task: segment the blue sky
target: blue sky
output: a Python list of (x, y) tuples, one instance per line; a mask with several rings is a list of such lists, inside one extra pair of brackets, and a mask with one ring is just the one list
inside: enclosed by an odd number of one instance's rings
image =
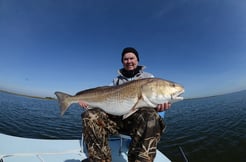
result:
[(21, 0), (0, 0), (0, 89), (37, 96), (53, 96), (54, 91), (63, 91), (72, 94), (84, 89), (110, 84), (113, 78), (117, 76), (117, 70), (122, 67), (120, 60), (122, 48), (129, 46), (135, 47), (139, 51), (140, 57), (140, 64), (147, 66), (146, 71), (153, 73), (155, 76), (181, 83), (186, 88), (185, 97), (200, 97), (221, 94), (246, 89), (246, 1), (242, 0), (178, 0), (136, 1), (128, 0), (124, 1), (110, 0), (101, 1), (89, 0)]

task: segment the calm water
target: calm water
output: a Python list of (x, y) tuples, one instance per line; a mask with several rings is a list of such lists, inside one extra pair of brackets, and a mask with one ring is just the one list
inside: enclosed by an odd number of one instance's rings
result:
[[(182, 162), (183, 160), (178, 148), (181, 146), (190, 162), (246, 162), (246, 91), (236, 93), (220, 96), (187, 100), (173, 104), (171, 109), (167, 111), (165, 120), (167, 125), (167, 128), (159, 144), (159, 149), (173, 161)], [(47, 100), (37, 99), (14, 95), (0, 92), (0, 132), (7, 134), (26, 137), (39, 138), (54, 138), (71, 139), (80, 138), (81, 132), (81, 121), (80, 116), (82, 109), (75, 105), (62, 117), (60, 117), (57, 102), (53, 100)]]

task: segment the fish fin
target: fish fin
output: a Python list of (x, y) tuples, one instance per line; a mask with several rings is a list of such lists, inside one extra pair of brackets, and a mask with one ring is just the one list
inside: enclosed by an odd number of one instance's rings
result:
[(136, 108), (132, 109), (131, 110), (131, 111), (124, 115), (123, 116), (123, 120), (127, 118), (137, 111), (139, 109), (134, 109)]
[(61, 92), (55, 92), (55, 94), (57, 97), (60, 108), (61, 114), (62, 117), (67, 110), (71, 104), (71, 103), (66, 101), (66, 98), (71, 97), (71, 95)]
[(151, 102), (147, 97), (148, 96), (145, 96), (142, 92), (141, 94), (138, 98), (138, 100), (131, 110), (127, 114), (123, 115), (123, 119), (125, 119), (137, 111), (139, 109), (136, 107), (142, 107), (142, 105), (143, 103), (141, 102), (144, 102), (151, 107), (156, 107), (156, 105)]
[(142, 97), (145, 102), (146, 103), (151, 107), (156, 107), (156, 105), (151, 102), (148, 98), (147, 96), (142, 93)]
[(127, 118), (137, 111), (139, 109), (136, 108), (142, 98), (141, 94), (138, 98), (137, 102), (135, 104), (132, 108), (128, 113), (123, 115), (123, 119), (126, 119)]

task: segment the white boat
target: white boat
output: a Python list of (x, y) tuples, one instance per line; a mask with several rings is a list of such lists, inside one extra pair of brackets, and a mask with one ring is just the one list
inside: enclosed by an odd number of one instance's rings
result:
[[(79, 162), (87, 158), (86, 150), (83, 143), (83, 139), (73, 140), (64, 140), (42, 139), (37, 139), (18, 137), (7, 135), (0, 133), (0, 162)], [(129, 140), (126, 136), (118, 136), (120, 137), (110, 138), (109, 141), (112, 153), (112, 162), (127, 162), (127, 155)], [(168, 158), (158, 150), (154, 162), (171, 162)]]

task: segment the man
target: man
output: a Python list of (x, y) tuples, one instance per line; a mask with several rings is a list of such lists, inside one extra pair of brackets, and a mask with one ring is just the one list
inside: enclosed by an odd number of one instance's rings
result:
[[(108, 145), (108, 137), (113, 134), (117, 134), (120, 133), (128, 135), (132, 138), (129, 148), (128, 155), (128, 162), (152, 162), (154, 159), (156, 154), (157, 144), (159, 142), (161, 134), (165, 127), (164, 123), (160, 116), (157, 112), (162, 112), (168, 109), (171, 105), (168, 103), (164, 103), (157, 106), (156, 109), (142, 108), (127, 118), (123, 120), (121, 116), (114, 116), (107, 113), (100, 109), (91, 109), (86, 111), (82, 114), (84, 137), (85, 143), (86, 143), (89, 155), (89, 161), (94, 162), (112, 162), (110, 149)], [(117, 86), (126, 82), (137, 79), (155, 77), (151, 74), (143, 71), (144, 67), (139, 65), (139, 56), (137, 50), (131, 47), (123, 48), (121, 60), (123, 68), (119, 70), (119, 76), (113, 79), (113, 85)], [(86, 108), (87, 104), (81, 100), (79, 103), (82, 107)]]

